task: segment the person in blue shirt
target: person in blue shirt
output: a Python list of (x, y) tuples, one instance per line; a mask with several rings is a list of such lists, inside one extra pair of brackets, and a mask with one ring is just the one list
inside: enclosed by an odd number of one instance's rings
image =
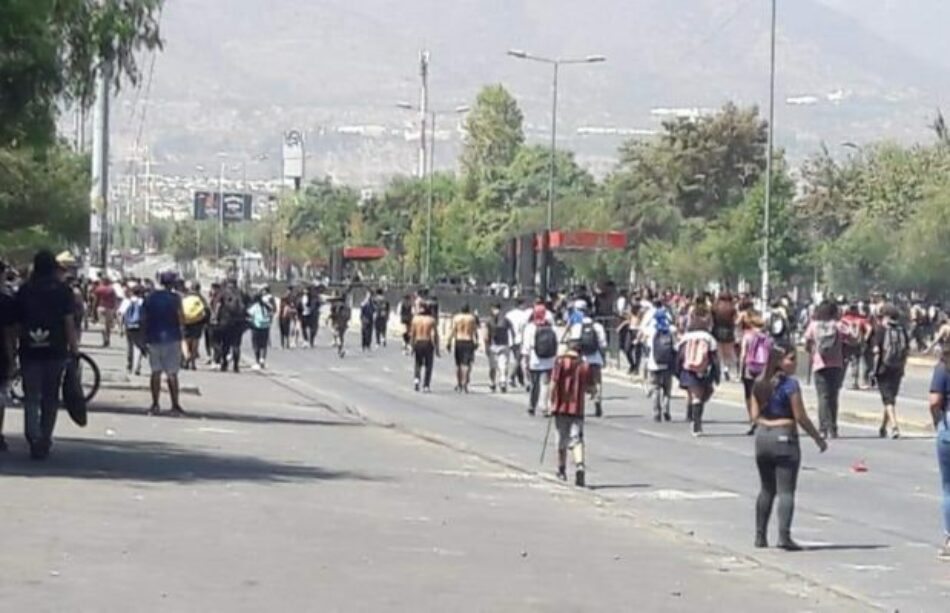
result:
[(936, 433), (937, 456), (942, 485), (942, 511), (945, 533), (945, 541), (938, 555), (939, 559), (950, 562), (950, 421), (947, 414), (950, 409), (950, 373), (947, 368), (950, 363), (950, 345), (946, 345), (944, 349), (941, 359), (935, 367), (930, 388), (930, 409)]
[(173, 290), (177, 283), (177, 276), (175, 272), (167, 271), (160, 274), (159, 282), (162, 288), (149, 294), (143, 306), (142, 319), (151, 370), (151, 378), (150, 383), (152, 403), (148, 413), (154, 415), (160, 412), (159, 400), (160, 396), (162, 374), (166, 375), (171, 401), (171, 415), (182, 417), (185, 413), (180, 404), (178, 374), (182, 360), (181, 344), (184, 334), (184, 316), (181, 296)]
[(794, 376), (797, 364), (797, 349), (793, 346), (776, 347), (771, 350), (766, 370), (754, 385), (751, 401), (752, 420), (756, 425), (755, 455), (761, 483), (756, 505), (756, 528), (755, 547), (760, 548), (768, 547), (767, 530), (775, 498), (778, 497), (779, 547), (787, 551), (797, 551), (802, 548), (791, 539), (791, 526), (795, 503), (795, 494), (801, 459), (799, 440), (799, 426), (807, 432), (822, 453), (827, 450), (827, 443), (812, 423), (804, 407), (799, 383)]

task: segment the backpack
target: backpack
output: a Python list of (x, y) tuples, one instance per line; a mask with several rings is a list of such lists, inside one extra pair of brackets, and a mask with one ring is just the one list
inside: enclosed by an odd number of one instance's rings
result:
[(670, 368), (675, 362), (675, 349), (672, 335), (668, 328), (665, 330), (658, 330), (654, 336), (652, 346), (652, 352), (653, 360), (657, 366), (666, 369)]
[(822, 360), (827, 360), (834, 357), (834, 353), (837, 347), (838, 335), (838, 331), (835, 322), (824, 321), (818, 323), (815, 331), (817, 351)]
[(232, 322), (243, 321), (245, 311), (242, 298), (239, 292), (233, 289), (227, 289), (222, 295), (222, 300), (220, 310), (220, 320), (227, 322)]
[(888, 326), (885, 330), (882, 352), (882, 365), (890, 370), (898, 370), (903, 369), (907, 360), (909, 353), (909, 347), (908, 336), (905, 330), (899, 326)]
[(849, 320), (847, 325), (848, 325), (849, 334), (846, 343), (852, 349), (860, 347), (863, 341), (861, 326), (858, 321)]
[(138, 330), (141, 326), (141, 315), (143, 306), (143, 302), (141, 300), (137, 300), (131, 302), (124, 315), (124, 325), (127, 330)]
[(198, 295), (187, 295), (182, 300), (182, 307), (184, 315), (184, 324), (191, 325), (199, 323), (205, 318), (205, 304)]
[(557, 336), (553, 328), (549, 325), (538, 326), (535, 333), (534, 346), (535, 353), (539, 359), (549, 359), (557, 356), (558, 344)]
[(272, 313), (268, 307), (261, 303), (255, 303), (250, 308), (248, 312), (252, 327), (256, 329), (265, 329), (269, 328), (272, 322)]
[(581, 353), (588, 356), (599, 352), (600, 346), (594, 326), (592, 322), (583, 322), (581, 328), (579, 342)]
[(711, 364), (710, 357), (711, 346), (708, 340), (705, 336), (695, 336), (686, 342), (683, 365), (684, 369), (698, 375), (705, 375), (709, 369)]
[(747, 374), (756, 377), (762, 374), (766, 369), (771, 351), (773, 346), (772, 339), (759, 331), (752, 339), (748, 347), (745, 358), (745, 366)]

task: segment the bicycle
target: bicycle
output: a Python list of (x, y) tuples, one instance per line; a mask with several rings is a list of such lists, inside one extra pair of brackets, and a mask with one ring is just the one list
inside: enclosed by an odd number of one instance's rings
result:
[[(79, 353), (77, 357), (79, 364), (78, 368), (86, 402), (90, 402), (97, 394), (101, 385), (101, 373), (99, 367), (90, 355), (83, 353)], [(24, 397), (22, 375), (18, 367), (11, 380), (9, 391), (10, 398), (17, 403), (22, 404)]]

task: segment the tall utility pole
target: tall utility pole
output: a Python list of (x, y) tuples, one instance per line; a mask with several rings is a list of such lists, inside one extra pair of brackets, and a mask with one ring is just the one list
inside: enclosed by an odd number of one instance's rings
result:
[(91, 162), (92, 184), (90, 194), (90, 261), (94, 261), (104, 269), (108, 266), (109, 243), (109, 225), (108, 220), (109, 204), (109, 83), (111, 76), (111, 63), (103, 61), (97, 76), (97, 91), (94, 118), (92, 164)]
[(427, 49), (420, 52), (420, 67), (421, 85), (419, 109), (420, 115), (420, 143), (418, 167), (418, 178), (425, 178), (428, 165), (427, 152), (427, 128), (429, 101), (428, 83), (430, 54)]
[(148, 146), (145, 147), (145, 176), (144, 219), (145, 223), (148, 224), (151, 220), (151, 167), (150, 152)]
[(540, 253), (540, 288), (542, 296), (546, 296), (549, 290), (550, 276), (549, 272), (551, 256), (549, 247), (550, 235), (554, 228), (554, 220), (556, 177), (557, 129), (558, 93), (559, 70), (562, 65), (598, 63), (606, 61), (606, 57), (599, 55), (589, 55), (584, 58), (572, 59), (549, 58), (533, 55), (521, 50), (509, 50), (508, 55), (518, 59), (529, 60), (553, 66), (551, 144), (549, 167), (549, 189), (546, 230)]
[(766, 182), (764, 208), (763, 249), (761, 268), (761, 294), (763, 311), (768, 308), (770, 300), (770, 252), (771, 218), (771, 204), (773, 173), (774, 141), (775, 87), (776, 61), (776, 40), (777, 0), (771, 0), (770, 78), (768, 130), (768, 138), (766, 168)]
[(218, 186), (218, 197), (217, 210), (218, 218), (216, 226), (216, 260), (220, 260), (221, 256), (221, 249), (223, 236), (224, 220), (224, 184), (225, 162), (221, 161), (220, 166), (220, 170)]

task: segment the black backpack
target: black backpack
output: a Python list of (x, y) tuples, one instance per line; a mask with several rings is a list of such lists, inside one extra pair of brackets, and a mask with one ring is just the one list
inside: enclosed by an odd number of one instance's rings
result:
[(585, 355), (591, 355), (599, 352), (600, 347), (596, 332), (593, 323), (582, 323), (580, 338), (580, 346), (581, 352)]
[(558, 343), (557, 336), (553, 328), (549, 325), (545, 325), (537, 328), (535, 333), (534, 348), (535, 353), (539, 359), (547, 359), (557, 357)]
[(245, 307), (240, 293), (235, 289), (226, 289), (222, 295), (222, 299), (219, 317), (224, 322), (236, 322), (245, 320)]
[(675, 363), (675, 359), (676, 353), (672, 334), (668, 331), (657, 331), (653, 337), (652, 353), (654, 362), (659, 366), (669, 368)]
[(882, 351), (882, 363), (885, 368), (892, 370), (902, 370), (905, 366), (909, 353), (909, 338), (907, 333), (904, 328), (899, 326), (889, 326), (885, 327)]

